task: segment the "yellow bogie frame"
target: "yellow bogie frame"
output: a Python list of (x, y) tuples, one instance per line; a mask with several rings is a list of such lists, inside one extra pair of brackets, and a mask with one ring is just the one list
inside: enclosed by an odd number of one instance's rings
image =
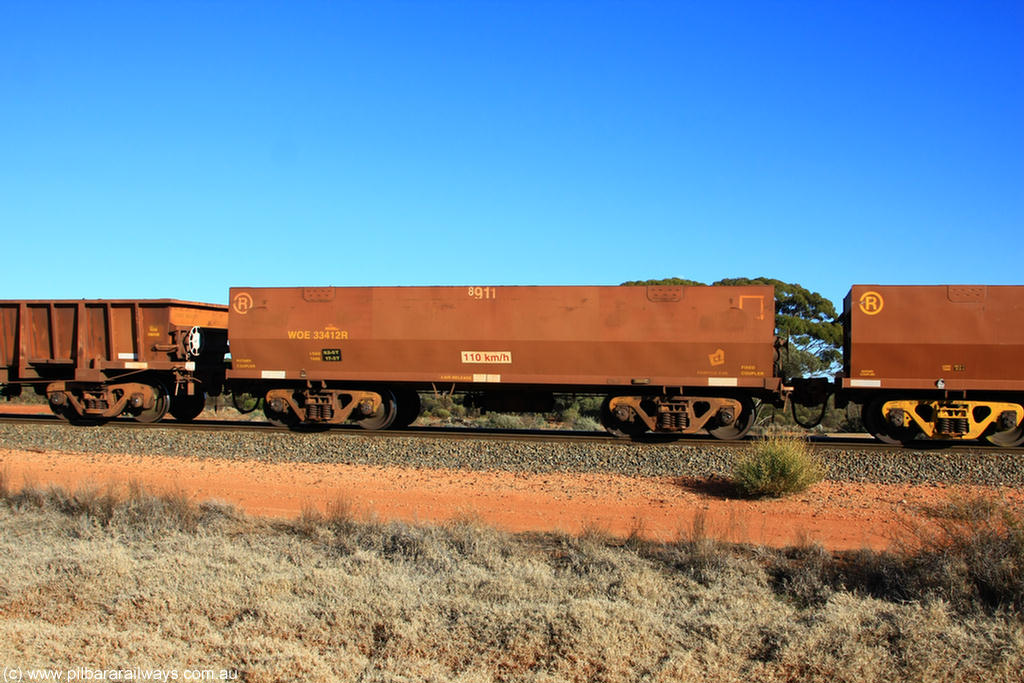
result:
[[(975, 439), (981, 437), (1007, 412), (1012, 412), (1015, 417), (1014, 425), (1020, 425), (1024, 419), (1024, 407), (1016, 403), (967, 400), (889, 400), (882, 405), (882, 415), (889, 425), (896, 427), (910, 427), (915, 424), (928, 439)], [(902, 425), (898, 424), (902, 413)]]

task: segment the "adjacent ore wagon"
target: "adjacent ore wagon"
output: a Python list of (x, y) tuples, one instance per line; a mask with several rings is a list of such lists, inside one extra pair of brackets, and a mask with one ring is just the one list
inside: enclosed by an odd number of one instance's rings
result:
[(863, 418), (868, 430), (885, 441), (906, 441), (918, 435), (941, 439), (971, 439), (983, 436), (996, 445), (1013, 446), (1024, 442), (1024, 301), (1024, 286), (900, 286), (856, 285), (845, 299), (845, 371), (841, 381), (843, 398), (863, 404)]
[(46, 397), (54, 413), (75, 423), (96, 423), (126, 413), (143, 423), (158, 420), (168, 412), (183, 421), (195, 418), (203, 408), (205, 393), (219, 393), (224, 381), (224, 356), (227, 346), (227, 306), (167, 300), (55, 300), (51, 301), (0, 301), (0, 382), (6, 395), (17, 395), (27, 385)]
[(717, 287), (499, 287), (231, 288), (229, 322), (232, 362), (227, 382), (263, 398), (267, 417), (281, 424), (356, 422), (370, 430), (409, 424), (419, 413), (417, 390), (464, 392), (484, 408), (541, 412), (551, 406), (554, 392), (576, 392), (605, 395), (602, 417), (607, 429), (628, 435), (649, 431), (689, 433), (705, 430), (722, 439), (742, 436), (754, 421), (754, 399), (779, 400), (781, 384), (774, 371), (776, 358), (773, 288), (769, 286)]

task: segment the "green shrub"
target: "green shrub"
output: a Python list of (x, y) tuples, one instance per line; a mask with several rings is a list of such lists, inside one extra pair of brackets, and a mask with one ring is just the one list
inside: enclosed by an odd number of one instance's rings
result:
[(579, 431), (595, 431), (600, 432), (604, 431), (603, 425), (595, 419), (585, 415), (578, 417), (571, 425), (571, 429)]
[(754, 497), (777, 497), (802, 491), (821, 480), (823, 473), (821, 466), (813, 457), (805, 440), (796, 437), (772, 435), (755, 444), (751, 453), (739, 460), (734, 467), (732, 482), (743, 495)]
[[(802, 423), (813, 423), (821, 417), (821, 421), (814, 431), (823, 432), (863, 433), (865, 429), (861, 420), (860, 407), (852, 403), (843, 408), (834, 408), (834, 399), (830, 396), (824, 416), (820, 406), (796, 406), (797, 416)], [(764, 403), (758, 413), (758, 418), (753, 429), (753, 434), (770, 433), (774, 428), (791, 431), (798, 426), (792, 412), (793, 406), (788, 402), (782, 407), (777, 407)]]
[(518, 415), (503, 413), (488, 413), (483, 426), (487, 428), (504, 429), (524, 429), (524, 424), (522, 418)]
[(602, 431), (603, 427), (599, 424), (600, 411), (603, 400), (603, 396), (581, 396), (573, 394), (559, 394), (555, 396), (554, 413), (555, 422), (563, 423), (568, 429), (588, 431)]

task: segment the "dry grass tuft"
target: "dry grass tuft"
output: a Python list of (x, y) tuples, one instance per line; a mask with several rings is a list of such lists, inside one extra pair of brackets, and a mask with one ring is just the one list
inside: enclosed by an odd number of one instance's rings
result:
[(818, 543), (808, 543), (774, 553), (767, 563), (768, 574), (774, 591), (802, 608), (817, 607), (823, 606), (843, 585), (835, 558)]
[(994, 498), (984, 495), (976, 494), (960, 499), (951, 499), (940, 505), (924, 509), (925, 513), (934, 518), (971, 522), (983, 521), (989, 519), (999, 511), (1004, 505)]
[(612, 543), (614, 538), (610, 531), (607, 523), (593, 519), (587, 519), (582, 525), (579, 535), (580, 539), (585, 542), (604, 545)]
[(934, 518), (934, 523), (915, 526), (901, 553), (906, 562), (901, 577), (912, 595), (936, 595), (962, 608), (980, 604), (990, 610), (1009, 609), (1024, 615), (1024, 514), (993, 499), (975, 498), (962, 501), (952, 501)]
[(352, 500), (340, 494), (328, 503), (326, 511), (325, 521), (338, 532), (350, 530), (356, 521), (356, 511)]
[(642, 516), (635, 516), (632, 520), (628, 534), (625, 540), (625, 546), (631, 549), (635, 550), (642, 545), (647, 534), (647, 522)]
[(807, 562), (807, 558), (794, 558), (797, 562), (773, 564), (771, 571), (787, 593), (808, 596), (812, 601), (828, 595), (826, 589), (855, 591), (880, 599), (897, 602), (926, 602), (938, 600), (960, 613), (967, 614), (983, 611), (990, 614), (1024, 615), (1024, 513), (997, 501), (996, 500), (952, 501), (938, 508), (932, 522), (908, 525), (903, 535), (895, 541), (893, 551), (880, 553), (868, 551), (841, 554), (826, 561)]
[(307, 501), (303, 503), (300, 513), (293, 526), (297, 533), (308, 538), (317, 538), (319, 529), (324, 524), (324, 515), (311, 502)]

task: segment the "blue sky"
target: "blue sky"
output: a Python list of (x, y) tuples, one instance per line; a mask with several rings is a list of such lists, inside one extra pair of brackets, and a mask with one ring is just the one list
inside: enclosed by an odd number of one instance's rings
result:
[(763, 275), (801, 283), (838, 304), (852, 283), (1021, 283), (1024, 189), (1024, 3), (1018, 2), (369, 2), (0, 2), (0, 225), (6, 246), (0, 298), (179, 298), (226, 303), (228, 286), (602, 284), (675, 275), (700, 280)]

